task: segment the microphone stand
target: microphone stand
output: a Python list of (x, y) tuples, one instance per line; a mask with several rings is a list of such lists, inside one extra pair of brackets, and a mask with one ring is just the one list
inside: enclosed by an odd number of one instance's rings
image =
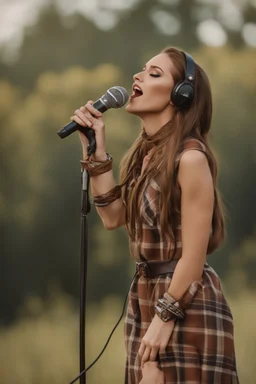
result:
[[(86, 300), (87, 278), (88, 241), (88, 236), (87, 215), (90, 211), (89, 192), (90, 177), (88, 171), (82, 168), (81, 173), (81, 224), (80, 247), (80, 373), (73, 383), (79, 378), (80, 380), (80, 384), (86, 384), (86, 355), (85, 351), (86, 339), (85, 325), (86, 321)], [(57, 133), (62, 139), (70, 135), (70, 134), (78, 129), (87, 137), (89, 143), (87, 149), (88, 156), (91, 156), (96, 150), (96, 143), (94, 130), (87, 127), (82, 127), (72, 121)], [(107, 110), (106, 106), (101, 99), (94, 103), (94, 107), (103, 112)]]
[[(86, 318), (86, 303), (87, 281), (87, 271), (88, 249), (88, 234), (87, 215), (90, 211), (89, 191), (90, 177), (88, 171), (82, 168), (81, 173), (81, 188), (82, 186), (81, 195), (81, 236), (80, 259), (80, 375), (80, 384), (86, 384), (86, 374), (85, 370), (86, 362), (86, 354), (85, 350), (86, 340), (85, 326)], [(89, 142), (87, 149), (88, 156), (91, 156), (96, 150), (96, 145), (95, 134), (93, 130), (87, 127), (81, 128), (80, 129), (86, 136), (88, 138)]]
[(81, 184), (82, 188), (81, 193), (81, 237), (80, 260), (80, 373), (84, 372), (80, 377), (80, 384), (86, 384), (86, 376), (85, 367), (86, 361), (85, 344), (85, 332), (86, 310), (86, 298), (87, 276), (87, 270), (88, 248), (88, 236), (87, 215), (90, 211), (89, 192), (89, 187), (90, 177), (86, 169), (81, 169)]

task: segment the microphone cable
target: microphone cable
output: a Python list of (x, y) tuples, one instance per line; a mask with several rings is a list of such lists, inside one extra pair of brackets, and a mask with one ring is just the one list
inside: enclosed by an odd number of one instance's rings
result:
[(117, 322), (113, 328), (103, 348), (99, 354), (92, 363), (75, 378), (68, 384), (73, 384), (85, 373), (91, 368), (95, 365), (95, 364), (100, 358), (106, 349), (113, 335), (113, 334), (120, 323), (123, 317), (125, 310), (127, 300), (130, 289), (131, 286), (134, 280), (137, 273), (136, 271), (135, 274), (132, 279), (128, 292), (126, 294), (122, 310), (121, 314)]

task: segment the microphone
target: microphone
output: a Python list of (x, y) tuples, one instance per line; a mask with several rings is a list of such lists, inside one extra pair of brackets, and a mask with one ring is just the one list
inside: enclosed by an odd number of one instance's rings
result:
[[(95, 101), (93, 105), (96, 109), (102, 113), (106, 111), (111, 108), (119, 108), (124, 106), (128, 100), (129, 97), (126, 89), (120, 86), (115, 86), (108, 89), (104, 95), (96, 101)], [(59, 131), (57, 133), (62, 139), (68, 136), (74, 132), (78, 130), (82, 131), (85, 134), (89, 141), (88, 148), (88, 154), (89, 156), (96, 151), (96, 145), (95, 134), (94, 130), (90, 128), (81, 126), (74, 121), (72, 121), (66, 125)]]

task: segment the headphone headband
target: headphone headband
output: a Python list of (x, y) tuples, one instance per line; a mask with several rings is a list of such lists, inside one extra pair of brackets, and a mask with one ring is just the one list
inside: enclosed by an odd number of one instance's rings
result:
[(185, 52), (183, 52), (185, 56), (186, 60), (186, 66), (185, 75), (185, 79), (186, 79), (192, 82), (194, 81), (195, 73), (195, 63), (193, 58), (192, 57), (192, 56)]

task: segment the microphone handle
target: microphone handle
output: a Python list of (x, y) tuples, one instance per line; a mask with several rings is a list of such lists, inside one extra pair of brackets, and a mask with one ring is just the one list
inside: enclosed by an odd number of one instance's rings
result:
[[(95, 134), (94, 130), (88, 127), (85, 127), (81, 126), (74, 121), (71, 121), (71, 122), (64, 126), (61, 130), (57, 132), (58, 136), (63, 139), (71, 134), (76, 131), (79, 130), (86, 136), (89, 142), (88, 145), (87, 150), (88, 156), (92, 155), (96, 150), (96, 145)], [(95, 101), (93, 105), (96, 109), (102, 113), (103, 113), (108, 109), (105, 103), (103, 102), (105, 101), (103, 97)]]
[[(86, 127), (81, 127), (79, 130), (85, 134), (89, 142), (87, 148), (87, 152), (88, 156), (91, 156), (96, 150), (96, 144), (95, 133), (93, 129)], [(107, 106), (106, 105), (103, 100), (104, 100), (104, 96), (101, 96), (103, 97), (99, 99), (93, 103), (93, 107), (95, 108), (102, 113), (103, 113), (108, 110)]]
[(82, 132), (87, 138), (89, 142), (88, 145), (87, 150), (88, 156), (92, 155), (96, 150), (96, 145), (95, 134), (94, 130), (88, 127), (84, 127), (78, 124), (74, 121), (71, 121), (59, 131), (57, 133), (62, 139), (68, 136), (74, 132), (78, 130)]
[(96, 148), (96, 144), (95, 133), (93, 129), (86, 127), (81, 127), (79, 130), (86, 136), (89, 142), (87, 148), (87, 152), (88, 156), (91, 156), (94, 152), (95, 154)]

